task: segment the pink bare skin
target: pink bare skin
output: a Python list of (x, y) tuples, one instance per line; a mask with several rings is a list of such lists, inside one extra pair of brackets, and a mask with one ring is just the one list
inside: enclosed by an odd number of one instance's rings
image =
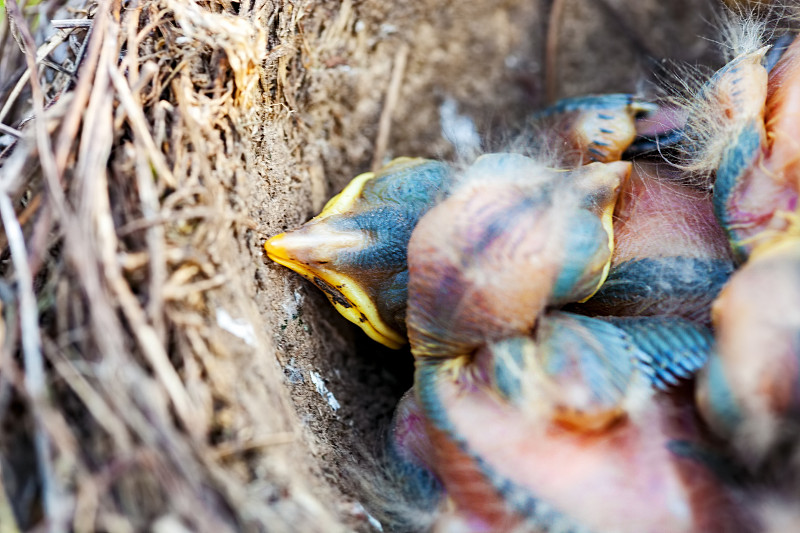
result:
[[(591, 532), (613, 531), (623, 533), (694, 533), (748, 531), (731, 495), (705, 464), (698, 460), (673, 453), (667, 446), (676, 439), (703, 445), (691, 409), (664, 396), (649, 397), (638, 406), (635, 417), (623, 418), (602, 432), (573, 431), (525, 412), (502, 399), (485, 385), (473, 380), (455, 380), (444, 378), (435, 380), (436, 392), (452, 430), (463, 444), (457, 444), (449, 434), (431, 424), (427, 425), (430, 448), (426, 455), (433, 458), (432, 468), (443, 484), (455, 513), (462, 517), (461, 522), (464, 531), (537, 531), (542, 521), (582, 527)], [(515, 484), (517, 492), (535, 498), (534, 511), (530, 517), (514, 505), (515, 496), (497, 490), (502, 481)], [(536, 512), (548, 513), (545, 519)]]
[(800, 116), (800, 39), (796, 38), (770, 73), (769, 77), (765, 120), (769, 144), (765, 171), (773, 175), (781, 182), (792, 186), (796, 192), (800, 187)]
[(646, 257), (666, 257), (675, 256), (732, 260), (726, 237), (715, 218), (710, 196), (705, 192), (678, 183), (677, 171), (664, 163), (642, 161), (634, 164), (631, 176), (621, 192), (615, 212), (614, 229), (616, 245), (612, 261), (612, 267), (625, 261)]
[(393, 419), (392, 436), (393, 441), (402, 459), (409, 461), (418, 466), (431, 470), (434, 463), (434, 459), (427, 432), (427, 420), (419, 405), (412, 389), (406, 392), (397, 405)]
[(709, 323), (710, 307), (723, 283), (733, 269), (734, 261), (727, 238), (714, 215), (710, 194), (681, 183), (679, 171), (665, 163), (644, 161), (635, 163), (629, 180), (623, 185), (614, 214), (615, 247), (608, 281), (595, 297), (582, 306), (584, 310), (595, 314), (626, 316), (676, 315), (702, 323)]
[(653, 136), (668, 133), (673, 130), (681, 128), (685, 125), (687, 117), (687, 111), (679, 107), (665, 106), (660, 106), (656, 112), (648, 116), (637, 119), (635, 124), (637, 134), (644, 136)]
[(719, 386), (705, 375), (701, 377), (698, 398), (698, 405), (705, 417), (720, 434), (729, 435), (735, 431), (747, 433), (748, 444), (756, 445), (758, 451), (765, 451), (775, 437), (780, 422), (800, 411), (800, 393), (798, 386), (800, 370), (800, 311), (797, 304), (800, 299), (800, 238), (788, 237), (778, 243), (769, 245), (766, 250), (757, 250), (750, 259), (731, 279), (713, 306), (713, 322), (716, 330), (717, 350), (721, 363), (724, 380), (743, 418), (741, 425), (725, 418), (725, 411), (712, 402), (710, 387)]

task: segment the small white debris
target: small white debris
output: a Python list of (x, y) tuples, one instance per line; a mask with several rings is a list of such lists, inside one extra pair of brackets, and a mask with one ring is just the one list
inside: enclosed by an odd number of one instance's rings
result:
[(298, 317), (299, 315), (298, 311), (304, 299), (304, 295), (296, 289), (293, 294), (293, 300), (289, 299), (285, 301), (282, 305), (284, 311), (290, 318), (294, 319)]
[(321, 376), (316, 371), (311, 371), (310, 374), (311, 380), (319, 394), (323, 396), (333, 411), (337, 411), (340, 407), (339, 403), (331, 392), (327, 388)]
[(469, 158), (480, 152), (481, 140), (476, 127), (472, 119), (468, 116), (459, 114), (457, 101), (449, 97), (444, 100), (439, 109), (440, 115), (440, 123), (443, 136), (454, 146), (459, 156)]
[(354, 28), (355, 32), (359, 33), (365, 30), (366, 29), (366, 25), (365, 24), (362, 20), (359, 20), (355, 23)]
[(241, 339), (250, 346), (256, 346), (256, 338), (253, 326), (246, 319), (234, 319), (224, 308), (217, 308), (216, 313), (216, 321), (219, 326), (226, 331)]
[(380, 33), (382, 37), (385, 37), (397, 33), (398, 29), (394, 24), (385, 23), (380, 25)]
[(191, 530), (184, 525), (178, 516), (172, 514), (164, 515), (157, 519), (153, 525), (152, 530), (155, 533), (189, 533)]
[(366, 510), (360, 502), (356, 502), (353, 504), (352, 513), (353, 515), (359, 517), (366, 517), (367, 520), (372, 527), (379, 531), (384, 531), (381, 523), (374, 517), (370, 514)]
[(381, 523), (377, 519), (367, 512), (366, 515), (368, 521), (373, 527), (379, 531), (384, 531)]

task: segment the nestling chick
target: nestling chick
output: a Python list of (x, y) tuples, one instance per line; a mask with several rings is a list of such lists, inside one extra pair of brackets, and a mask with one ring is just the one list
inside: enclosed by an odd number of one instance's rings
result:
[(733, 275), (714, 304), (712, 317), (717, 339), (716, 351), (699, 380), (697, 402), (703, 416), (718, 434), (731, 438), (753, 458), (761, 458), (786, 437), (800, 435), (800, 274), (800, 236), (786, 235), (782, 239), (755, 250), (746, 264)]
[(545, 144), (544, 149), (551, 154), (556, 154), (558, 166), (572, 168), (593, 162), (610, 162), (619, 161), (636, 137), (636, 119), (657, 111), (659, 107), (629, 94), (607, 94), (563, 99), (551, 106), (533, 115), (529, 125), (539, 133), (538, 144)]
[(744, 261), (754, 248), (779, 234), (789, 226), (785, 214), (796, 209), (798, 193), (798, 124), (800, 103), (800, 41), (795, 40), (768, 73), (765, 63), (766, 47), (741, 54), (714, 75), (703, 88), (698, 98), (695, 111), (687, 123), (688, 151), (692, 154), (689, 168), (697, 170), (715, 170), (714, 191), (714, 210), (739, 261)]
[[(423, 418), (427, 421), (428, 448), (417, 431), (411, 440), (415, 457), (434, 471), (466, 526), (476, 531), (507, 531), (536, 528), (572, 531), (741, 531), (740, 522), (727, 522), (734, 514), (728, 492), (705, 464), (674, 450), (702, 444), (690, 418), (678, 417), (672, 404), (655, 400), (650, 388), (689, 375), (703, 364), (711, 344), (710, 334), (679, 318), (601, 319), (544, 310), (588, 298), (601, 286), (610, 265), (614, 244), (611, 216), (621, 186), (630, 171), (629, 163), (595, 164), (559, 173), (516, 154), (492, 154), (475, 161), (449, 196), (421, 219), (409, 242), (409, 286), (408, 333), (416, 363), (415, 388)], [(575, 487), (594, 487), (578, 496)], [(616, 503), (605, 505), (609, 492)], [(597, 494), (597, 505), (586, 505)]]
[[(482, 348), (464, 372), (454, 373), (447, 359), (419, 358), (415, 387), (419, 409), (415, 417), (427, 420), (428, 446), (418, 433), (413, 441), (416, 457), (436, 474), (452, 507), (466, 531), (683, 532), (748, 532), (729, 487), (717, 476), (715, 455), (701, 437), (688, 406), (671, 402), (667, 397), (649, 392), (649, 381), (637, 363), (641, 349), (634, 338), (607, 321), (557, 312), (544, 315), (534, 336), (505, 339)], [(676, 318), (674, 326), (694, 331), (675, 344), (672, 354), (704, 353), (710, 347), (710, 334)], [(651, 342), (659, 336), (656, 322), (642, 329)]]
[(710, 320), (710, 305), (734, 269), (733, 259), (725, 234), (714, 216), (710, 194), (681, 184), (679, 171), (665, 163), (641, 161), (634, 164), (630, 179), (623, 186), (614, 215), (615, 247), (608, 278), (596, 295), (584, 304), (574, 308), (584, 313), (625, 316), (673, 315), (708, 324)]
[(407, 324), (414, 357), (453, 357), (468, 355), (485, 342), (528, 333), (545, 307), (560, 305), (589, 298), (602, 283), (607, 274), (613, 249), (612, 214), (620, 186), (630, 171), (630, 163), (594, 164), (571, 171), (556, 171), (543, 167), (532, 159), (513, 154), (492, 154), (481, 157), (470, 167), (448, 199), (436, 206), (420, 220), (409, 241), (409, 298)]
[[(341, 314), (361, 327), (372, 339), (397, 349), (406, 342), (405, 329), (406, 282), (407, 278), (406, 257), (408, 239), (418, 220), (438, 201), (446, 196), (451, 185), (452, 171), (446, 164), (424, 159), (398, 158), (379, 171), (358, 176), (338, 195), (328, 202), (321, 214), (299, 228), (269, 239), (265, 245), (268, 256), (275, 261), (299, 273), (317, 285)], [(567, 159), (574, 158), (574, 164), (595, 160), (612, 161), (617, 159), (634, 138), (634, 117), (656, 108), (629, 95), (604, 95), (563, 101), (541, 113), (541, 123), (550, 123), (551, 128), (541, 133), (557, 143), (571, 146)]]
[(397, 158), (376, 173), (362, 174), (353, 180), (341, 193), (330, 200), (319, 215), (295, 230), (275, 236), (266, 242), (265, 249), (271, 259), (301, 274), (323, 290), (337, 310), (349, 320), (358, 325), (373, 339), (392, 348), (398, 348), (406, 343), (405, 312), (407, 297), (407, 276), (406, 253), (408, 240), (420, 216), (446, 194), (451, 174), (449, 167), (443, 163), (417, 158)]
[(747, 257), (754, 248), (787, 228), (788, 222), (784, 215), (794, 211), (797, 205), (800, 165), (798, 161), (800, 106), (800, 40), (796, 39), (769, 74), (764, 112), (764, 124), (749, 124), (725, 154), (718, 170), (715, 185), (715, 208), (722, 223), (728, 233), (735, 251), (742, 257)]

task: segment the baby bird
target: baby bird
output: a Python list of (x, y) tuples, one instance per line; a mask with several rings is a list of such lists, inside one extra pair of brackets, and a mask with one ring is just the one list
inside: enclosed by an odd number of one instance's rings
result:
[(682, 184), (680, 171), (663, 162), (636, 161), (630, 179), (623, 185), (614, 215), (615, 247), (608, 278), (594, 297), (574, 309), (589, 314), (631, 316), (674, 315), (709, 324), (711, 304), (734, 268), (733, 258), (724, 232), (715, 218), (710, 196), (707, 192)]
[(543, 309), (586, 299), (595, 293), (607, 275), (614, 244), (611, 218), (620, 186), (630, 171), (630, 163), (593, 164), (570, 171), (557, 171), (545, 168), (532, 159), (517, 154), (489, 154), (481, 157), (468, 169), (448, 198), (432, 209), (420, 220), (409, 242), (409, 296), (407, 322), (414, 357), (455, 357), (471, 354), (482, 343), (530, 332)]
[(785, 229), (788, 224), (785, 214), (793, 212), (797, 204), (798, 186), (800, 166), (797, 155), (800, 144), (798, 140), (800, 113), (800, 40), (795, 39), (769, 74), (763, 118), (764, 124), (754, 124), (746, 128), (722, 160), (715, 185), (715, 202), (721, 221), (728, 232), (736, 252), (745, 258), (757, 246)]
[(796, 429), (800, 407), (798, 380), (800, 325), (797, 274), (800, 260), (797, 227), (798, 192), (800, 184), (800, 40), (796, 38), (779, 54), (775, 55), (764, 65), (765, 48), (742, 55), (716, 74), (706, 87), (713, 96), (710, 107), (720, 114), (722, 127), (713, 142), (721, 143), (714, 187), (714, 209), (739, 261), (744, 263), (722, 290), (712, 309), (712, 319), (717, 339), (717, 347), (699, 381), (697, 403), (704, 417), (718, 434), (731, 438), (752, 457), (762, 458)]
[(769, 72), (765, 66), (767, 47), (739, 55), (711, 78), (699, 95), (696, 114), (688, 120), (686, 136), (700, 148), (690, 150), (696, 168), (705, 167), (716, 171), (713, 200), (715, 213), (726, 233), (737, 259), (743, 263), (755, 247), (781, 233), (789, 225), (785, 214), (792, 212), (797, 204), (798, 188), (797, 135), (800, 94), (800, 41), (796, 40), (786, 50)]
[(319, 215), (295, 230), (272, 237), (264, 244), (268, 257), (304, 276), (325, 292), (331, 302), (342, 315), (359, 326), (373, 339), (392, 348), (398, 348), (406, 343), (405, 311), (407, 298), (407, 277), (406, 254), (408, 240), (419, 218), (447, 193), (451, 176), (450, 166), (440, 162), (415, 158), (397, 158), (376, 173), (362, 174), (353, 180), (341, 193), (330, 200)]
[(407, 449), (414, 462), (431, 470), (440, 481), (452, 512), (443, 519), (451, 520), (454, 513), (466, 531), (674, 532), (747, 531), (730, 488), (718, 477), (724, 473), (724, 463), (704, 441), (691, 413), (691, 407), (651, 391), (652, 375), (643, 370), (642, 362), (663, 361), (665, 367), (698, 367), (712, 344), (710, 332), (683, 319), (641, 318), (620, 327), (614, 321), (550, 311), (541, 317), (535, 333), (490, 343), (479, 349), (463, 371), (455, 373), (448, 359), (419, 358), (415, 386), (416, 398), (405, 402), (395, 443)]
[[(594, 164), (559, 173), (517, 154), (491, 154), (478, 159), (467, 171), (448, 197), (420, 220), (409, 242), (409, 279), (408, 334), (416, 362), (415, 393), (426, 433), (405, 414), (402, 436), (416, 462), (432, 470), (469, 531), (551, 530), (556, 531), (742, 531), (728, 491), (699, 452), (704, 446), (686, 405), (680, 409), (652, 391), (689, 376), (704, 364), (712, 339), (706, 329), (679, 318), (592, 318), (548, 309), (592, 297), (607, 275), (614, 247), (612, 216), (619, 191), (630, 171), (630, 163)], [(576, 495), (574, 487), (593, 487)]]
[(741, 448), (748, 450), (749, 458), (758, 460), (789, 436), (798, 437), (800, 425), (800, 301), (800, 238), (796, 233), (785, 235), (780, 239), (754, 250), (746, 264), (733, 275), (714, 304), (712, 316), (718, 345), (698, 383), (697, 403), (708, 424), (720, 435), (734, 438)]
[(550, 154), (557, 154), (558, 167), (572, 168), (593, 162), (610, 162), (619, 161), (626, 150), (630, 147), (637, 135), (636, 119), (658, 111), (658, 106), (640, 99), (630, 94), (607, 94), (563, 99), (532, 116), (529, 124), (538, 134), (537, 144), (545, 143), (543, 149)]

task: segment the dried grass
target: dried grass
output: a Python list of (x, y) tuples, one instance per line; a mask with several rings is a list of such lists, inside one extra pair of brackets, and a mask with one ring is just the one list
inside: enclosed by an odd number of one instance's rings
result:
[[(243, 196), (243, 164), (250, 148), (245, 130), (263, 97), (260, 85), (265, 56), (283, 44), (268, 46), (264, 27), (276, 28), (274, 38), (295, 33), (300, 15), (270, 25), (271, 18), (285, 16), (286, 6), (261, 2), (247, 8), (224, 1), (199, 4), (168, 0), (119, 2), (53, 2), (25, 8), (10, 0), (0, 77), (18, 88), (4, 88), (6, 147), (0, 173), (0, 211), (4, 224), (3, 301), (6, 314), (0, 383), (4, 480), (8, 493), (14, 493), (22, 529), (36, 524), (43, 515), (50, 530), (137, 530), (149, 526), (221, 531), (241, 529), (312, 530), (332, 520), (304, 485), (291, 477), (289, 447), (299, 436), (274, 364), (271, 341), (257, 327), (257, 311), (240, 278), (237, 237), (252, 225), (236, 198)], [(36, 459), (18, 460), (32, 439)], [(38, 479), (32, 479), (30, 464), (38, 465)], [(18, 498), (27, 490), (43, 497)]]

